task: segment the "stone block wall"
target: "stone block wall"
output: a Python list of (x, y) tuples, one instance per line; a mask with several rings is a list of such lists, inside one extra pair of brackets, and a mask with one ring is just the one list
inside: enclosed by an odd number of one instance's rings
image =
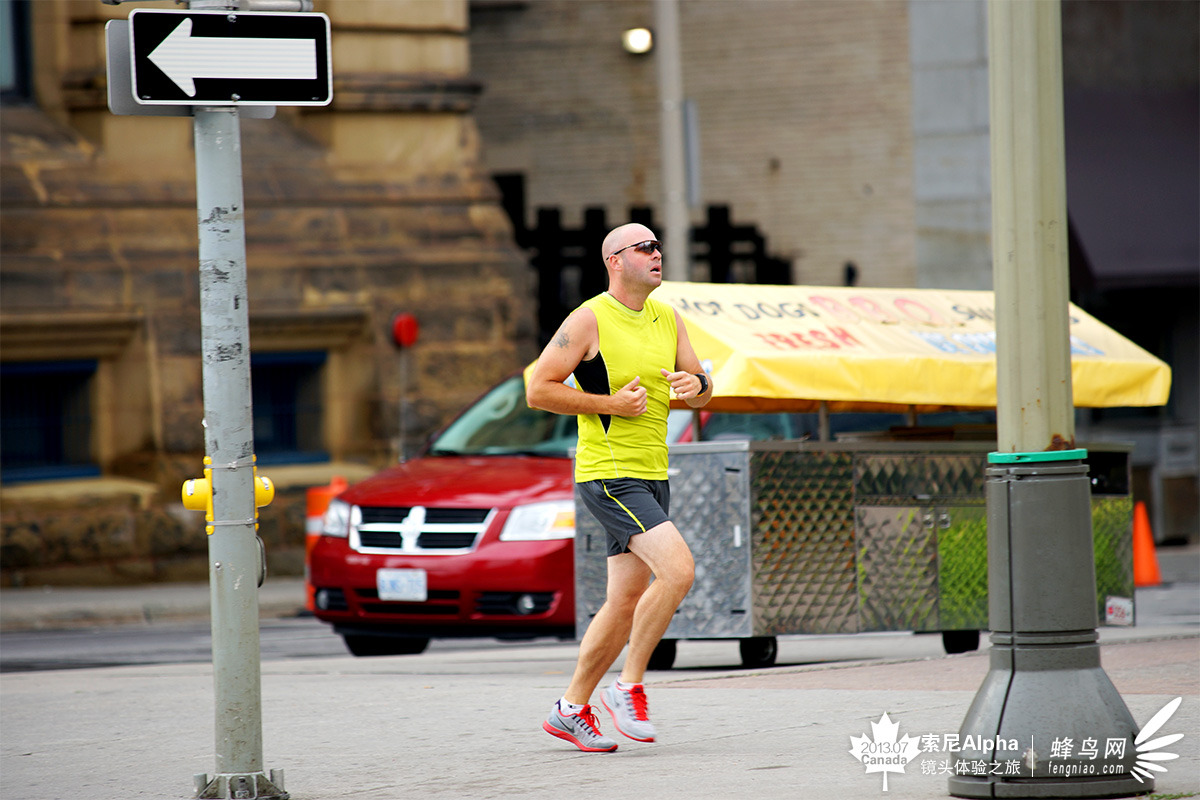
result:
[[(729, 2), (725, 0), (688, 0), (679, 3), (683, 94), (695, 104), (699, 133), (699, 206), (691, 210), (691, 223), (702, 223), (707, 205), (728, 205), (737, 224), (757, 225), (773, 254), (791, 260), (795, 283), (842, 285), (845, 262), (855, 262), (861, 286), (905, 286), (915, 284), (913, 153), (907, 2), (880, 1)], [(661, 223), (659, 112), (655, 51), (641, 57), (624, 52), (619, 38), (627, 27), (655, 27), (653, 2), (536, 1), (472, 5), (472, 70), (486, 82), (477, 112), (485, 163), (491, 171), (525, 175), (530, 217), (536, 207), (560, 207), (566, 225), (579, 226), (585, 207), (604, 207), (609, 220), (623, 220), (632, 206), (653, 206)]]
[[(427, 436), (493, 383), (535, 356), (532, 277), (481, 161), (473, 110), (480, 87), (468, 76), (466, 0), (355, 0), (316, 4), (332, 18), (334, 102), (324, 109), (279, 109), (274, 120), (241, 120), (251, 350), (256, 353), (317, 350), (327, 353), (321, 381), (322, 444), (333, 459), (373, 470), (417, 449)], [(35, 103), (5, 108), (0, 123), (0, 361), (94, 359), (98, 366), (90, 387), (92, 455), (104, 478), (130, 478), (150, 487), (135, 502), (123, 490), (96, 498), (88, 481), (48, 502), (6, 491), (0, 565), (6, 579), (99, 583), (192, 577), (205, 549), (203, 528), (177, 507), (180, 484), (201, 473), (204, 445), (194, 160), (190, 118), (114, 116), (106, 106), (103, 28), (107, 21), (127, 16), (129, 8), (85, 0), (45, 0), (31, 4)], [(264, 513), (260, 531), (271, 552), (302, 551), (304, 527), (293, 497), (281, 496)], [(402, 355), (391, 341), (391, 319), (399, 310), (414, 314), (423, 327), (419, 344)], [(399, 439), (401, 407), (407, 441)]]

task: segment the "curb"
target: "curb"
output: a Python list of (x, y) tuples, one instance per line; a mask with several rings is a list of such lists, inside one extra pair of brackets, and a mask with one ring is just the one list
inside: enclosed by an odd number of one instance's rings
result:
[[(0, 632), (43, 630), (65, 630), (103, 626), (136, 625), (208, 621), (211, 617), (211, 595), (208, 583), (150, 585), (133, 587), (16, 589), (4, 591), (0, 603)], [(275, 619), (296, 617), (304, 613), (303, 581), (285, 579), (266, 582), (259, 590), (260, 619)]]

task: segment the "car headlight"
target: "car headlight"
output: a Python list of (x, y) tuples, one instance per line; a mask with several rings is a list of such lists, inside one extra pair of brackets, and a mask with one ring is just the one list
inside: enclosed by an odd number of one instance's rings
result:
[(352, 527), (357, 527), (362, 521), (361, 509), (357, 506), (335, 498), (329, 504), (323, 518), (321, 534), (326, 536), (343, 538), (347, 538)]
[(575, 510), (573, 500), (558, 500), (521, 505), (514, 508), (509, 515), (499, 537), (501, 541), (526, 541), (567, 539), (575, 537)]

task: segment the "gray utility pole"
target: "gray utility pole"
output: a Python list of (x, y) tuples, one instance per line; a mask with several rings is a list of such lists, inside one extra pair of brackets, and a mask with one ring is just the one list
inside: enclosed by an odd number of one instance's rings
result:
[(684, 133), (684, 106), (680, 49), (680, 26), (677, 0), (654, 0), (654, 7), (657, 75), (660, 110), (660, 170), (662, 178), (664, 226), (660, 234), (671, 255), (664, 255), (664, 279), (683, 281), (690, 280), (690, 238), (686, 182), (686, 149)]
[(243, 191), (239, 113), (237, 107), (195, 108), (194, 127), (199, 227), (200, 296), (206, 452), (209, 465), (212, 515), (209, 543), (215, 707), (216, 776), (210, 781), (206, 775), (196, 777), (197, 798), (288, 798), (282, 787), (282, 771), (273, 770), (269, 779), (263, 772), (258, 588), (261, 567), (256, 528), (256, 487), (250, 375), (250, 355)]
[[(953, 775), (948, 781), (951, 795), (974, 798), (1097, 798), (1133, 794), (1154, 788), (1133, 778), (1135, 721), (1100, 664), (1097, 603), (1086, 450), (1075, 449), (1068, 326), (1068, 295), (1060, 8), (1058, 0), (1031, 2), (989, 0), (988, 15), (993, 213), (993, 253), (997, 327), (998, 452), (990, 454), (987, 476), (990, 668), (962, 724), (959, 741), (972, 742), (951, 754), (951, 763), (1000, 763), (1002, 770)], [(1008, 764), (1019, 765), (1016, 775), (1007, 771)]]

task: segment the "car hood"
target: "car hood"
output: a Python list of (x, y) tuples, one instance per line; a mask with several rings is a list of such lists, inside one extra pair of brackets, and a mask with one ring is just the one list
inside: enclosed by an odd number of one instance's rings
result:
[(360, 506), (434, 506), (468, 508), (508, 508), (525, 503), (572, 497), (572, 463), (569, 459), (526, 456), (486, 456), (464, 457), (440, 456), (414, 459), (385, 470), (347, 489), (339, 498)]

